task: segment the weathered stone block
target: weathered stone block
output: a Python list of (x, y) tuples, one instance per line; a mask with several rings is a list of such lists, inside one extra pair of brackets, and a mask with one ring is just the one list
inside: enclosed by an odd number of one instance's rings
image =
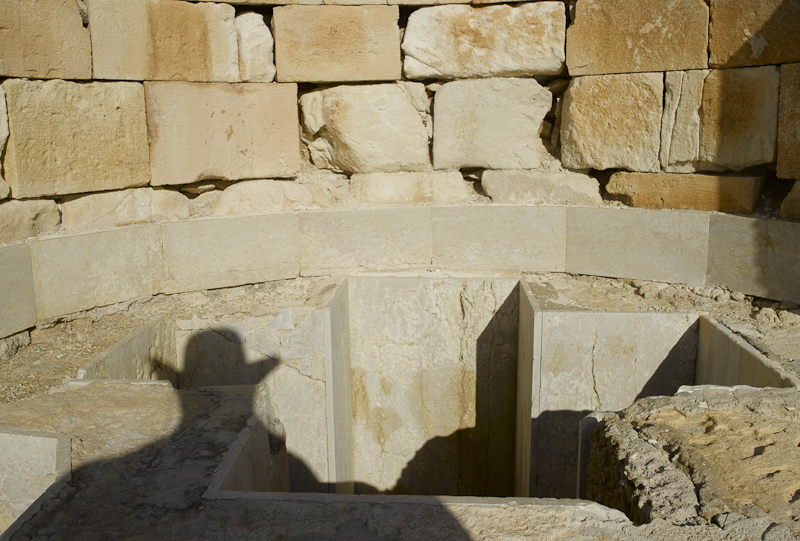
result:
[(356, 199), (364, 203), (377, 204), (397, 204), (442, 203), (473, 200), (476, 195), (470, 183), (464, 180), (461, 174), (457, 171), (442, 171), (438, 172), (407, 172), (354, 174), (351, 178), (351, 189)]
[(235, 11), (231, 5), (210, 3), (202, 4), (169, 0), (90, 0), (89, 5), (89, 21), (91, 30), (94, 77), (104, 79), (216, 81), (234, 82), (239, 80), (239, 64), (236, 29), (234, 23)]
[(790, 192), (783, 201), (781, 205), (780, 212), (780, 217), (800, 220), (800, 181), (796, 181), (793, 186)]
[(760, 0), (756, 2), (745, 0), (710, 0), (710, 17), (709, 64), (713, 67), (726, 68), (742, 66), (759, 66), (771, 64), (779, 64), (800, 61), (800, 41), (796, 38), (800, 32), (800, 0)]
[(255, 180), (236, 183), (222, 191), (213, 206), (212, 215), (254, 214), (279, 212), (283, 209), (284, 199), (283, 181), (265, 180)]
[(545, 1), (514, 6), (504, 5), (478, 8), (470, 6), (442, 6), (421, 8), (411, 14), (404, 34), (402, 47), (404, 54), (403, 68), (406, 77), (413, 79), (438, 78), (463, 78), (497, 76), (556, 75), (563, 70), (566, 20), (565, 9), (562, 2)]
[(435, 169), (455, 169), (469, 167), (482, 167), (494, 169), (532, 169), (541, 165), (547, 153), (540, 137), (542, 122), (552, 104), (552, 94), (533, 79), (493, 78), (449, 82), (442, 86), (435, 94), (435, 108), (436, 120), (434, 128), (433, 155)]
[(35, 241), (30, 244), (36, 298), (37, 316), (40, 320), (151, 295), (163, 291), (163, 258), (160, 226), (149, 225)]
[(226, 179), (230, 180), (294, 176), (299, 168), (299, 135), (297, 125), (297, 87), (293, 84), (250, 83), (238, 84), (209, 84), (166, 82), (147, 82), (145, 86), (151, 147), (152, 185), (184, 184), (207, 179)]
[[(9, 134), (7, 109), (5, 92), (2, 86), (0, 86), (0, 164), (2, 160)], [(10, 193), (10, 188), (3, 178), (2, 171), (0, 169), (0, 200), (6, 198)]]
[(58, 230), (61, 220), (57, 204), (51, 200), (29, 200), (21, 201), (11, 200), (0, 204), (0, 244), (7, 243), (53, 233)]
[(0, 34), (0, 76), (13, 77), (83, 79), (92, 78), (92, 53), (88, 28), (83, 27), (79, 4), (74, 0), (43, 0), (32, 3), (19, 0), (1, 0), (0, 5), (0, 20), (4, 29)]
[(400, 41), (398, 22), (399, 11), (396, 6), (283, 6), (274, 8), (272, 25), (276, 43), (276, 65), (278, 82), (333, 82), (398, 80), (401, 74)]
[(703, 84), (709, 70), (693, 70), (689, 71), (668, 72), (665, 76), (665, 89), (664, 108), (661, 127), (661, 143), (660, 158), (661, 166), (666, 172), (694, 172), (699, 156), (700, 120), (699, 111), (702, 104)]
[(84, 231), (147, 223), (152, 220), (151, 188), (141, 188), (132, 190), (116, 191), (64, 199), (61, 206), (62, 216), (65, 231), (70, 232)]
[(561, 127), (562, 161), (565, 167), (578, 169), (593, 168), (598, 169), (621, 168), (637, 171), (654, 172), (659, 170), (660, 135), (663, 97), (663, 75), (659, 73), (589, 76), (574, 78), (564, 96)]
[(781, 178), (800, 179), (800, 63), (780, 66), (780, 94), (777, 151), (777, 175)]
[(760, 177), (745, 177), (689, 174), (647, 173), (620, 173), (614, 174), (606, 187), (607, 193), (619, 196), (625, 204), (636, 207), (656, 209), (686, 209), (723, 212), (752, 213), (758, 200), (764, 179)]
[(165, 291), (169, 293), (234, 286), (271, 280), (293, 278), (298, 275), (300, 246), (298, 235), (298, 216), (290, 214), (208, 219), (167, 224), (163, 225), (164, 255), (166, 274)]
[(633, 2), (629, 0), (582, 0), (577, 2), (574, 22), (567, 31), (567, 65), (571, 76), (619, 73), (701, 69), (707, 67), (708, 23), (709, 11), (705, 0), (684, 0)]
[(235, 22), (238, 40), (239, 62), (239, 73), (242, 81), (257, 82), (270, 82), (274, 80), (276, 72), (273, 54), (274, 42), (271, 32), (265, 23), (262, 15), (250, 11), (236, 17)]
[(6, 337), (32, 327), (36, 324), (36, 306), (33, 279), (31, 268), (31, 257), (29, 247), (24, 244), (0, 248), (0, 337)]
[(338, 169), (353, 172), (377, 172), (418, 171), (430, 168), (429, 147), (429, 101), (422, 83), (399, 82), (394, 84), (359, 86), (339, 86), (305, 94), (300, 99), (303, 125), (308, 135), (317, 137), (308, 145), (312, 160), (317, 167)]
[(107, 190), (147, 185), (150, 180), (147, 131), (143, 87), (136, 83), (99, 83), (81, 84), (59, 80), (37, 81), (11, 79), (3, 82), (8, 104), (9, 124), (11, 133), (3, 160), (6, 178), (14, 198), (24, 198)]
[(589, 205), (594, 206), (602, 204), (599, 182), (594, 178), (586, 174), (569, 172), (556, 173), (521, 170), (485, 170), (481, 178), (481, 185), (485, 193), (496, 203), (506, 204), (547, 205)]
[(155, 189), (150, 193), (152, 218), (154, 222), (162, 222), (182, 220), (190, 217), (190, 200), (180, 192), (168, 189)]
[(695, 284), (705, 284), (708, 250), (708, 214), (673, 211), (656, 211), (631, 209), (567, 208), (567, 257), (566, 272), (583, 274)]
[(432, 238), (434, 266), (485, 271), (511, 270), (516, 271), (539, 271), (564, 272), (566, 255), (565, 207), (520, 207), (484, 206), (482, 207), (456, 208), (433, 208)]

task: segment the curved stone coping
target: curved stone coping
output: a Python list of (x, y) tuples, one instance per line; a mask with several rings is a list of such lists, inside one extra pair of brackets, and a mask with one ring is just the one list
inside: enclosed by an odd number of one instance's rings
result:
[(37, 321), (160, 293), (173, 293), (226, 287), (294, 277), (350, 273), (442, 269), (471, 272), (560, 272), (680, 283), (717, 285), (748, 294), (782, 300), (800, 301), (800, 223), (702, 212), (613, 208), (474, 205), (335, 210), (200, 219), (182, 222), (137, 226), (37, 240), (0, 249), (0, 338), (34, 326)]

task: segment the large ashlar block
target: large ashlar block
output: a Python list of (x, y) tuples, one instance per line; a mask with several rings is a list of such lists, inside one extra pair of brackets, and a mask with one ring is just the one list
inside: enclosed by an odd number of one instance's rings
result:
[(441, 207), (433, 209), (432, 236), (434, 266), (484, 271), (494, 271), (498, 270), (560, 272), (565, 271), (566, 249), (566, 209), (562, 207), (531, 207), (485, 206), (483, 207), (453, 208)]
[(239, 61), (236, 29), (234, 24), (235, 10), (231, 5), (210, 3), (199, 4), (172, 0), (90, 0), (88, 4), (95, 78), (133, 80), (177, 80), (234, 82), (239, 80)]
[(354, 86), (339, 86), (304, 94), (300, 99), (303, 126), (307, 134), (315, 139), (308, 145), (312, 160), (317, 167), (364, 173), (426, 170), (430, 168), (429, 146), (430, 104), (424, 87), (421, 83), (400, 82), (393, 84)]
[(300, 223), (302, 250), (301, 259), (301, 276), (325, 275), (352, 270), (370, 271), (379, 270), (400, 270), (410, 268), (428, 267), (431, 260), (431, 209), (427, 207), (408, 207), (410, 208), (343, 211), (309, 212), (300, 215)]
[(252, 12), (247, 12), (236, 17), (235, 22), (238, 39), (239, 63), (239, 72), (242, 81), (255, 82), (270, 82), (274, 80), (276, 73), (273, 54), (274, 42), (272, 35), (264, 20), (262, 15)]
[(725, 287), (751, 295), (800, 303), (800, 223), (787, 221), (769, 220), (723, 215), (710, 215), (710, 226), (708, 268), (708, 283)]
[(61, 221), (58, 207), (54, 200), (27, 200), (23, 201), (11, 200), (0, 204), (0, 244), (7, 243), (57, 232)]
[(0, 35), (0, 77), (88, 79), (92, 78), (92, 53), (88, 28), (83, 27), (79, 4), (74, 0), (38, 0), (34, 3), (20, 0), (0, 0), (0, 20), (2, 24)]
[(710, 19), (709, 64), (713, 67), (726, 68), (744, 66), (759, 66), (771, 64), (779, 64), (800, 61), (800, 0), (760, 0), (756, 2), (748, 0), (710, 0)]
[(231, 84), (210, 84), (171, 82), (147, 82), (145, 86), (147, 104), (152, 174), (152, 185), (185, 184), (207, 179), (224, 179), (231, 180), (294, 176), (299, 169), (299, 131), (297, 125), (297, 87), (293, 84), (255, 83)]
[(558, 173), (523, 170), (485, 170), (481, 178), (481, 187), (494, 203), (506, 204), (547, 205), (583, 205), (594, 206), (602, 204), (599, 182), (594, 178), (586, 174), (566, 171)]
[(34, 326), (37, 320), (33, 278), (31, 267), (31, 256), (29, 247), (24, 244), (0, 248), (0, 339)]
[(298, 216), (292, 214), (252, 216), (230, 218), (207, 219), (163, 225), (164, 257), (166, 278), (165, 293), (236, 286), (244, 284), (297, 277), (299, 268), (300, 242), (298, 236)]
[(36, 294), (37, 319), (41, 320), (151, 295), (163, 291), (163, 258), (160, 226), (151, 225), (126, 228), (102, 232), (41, 240), (30, 243), (34, 283)]
[(84, 231), (147, 223), (152, 220), (152, 205), (151, 196), (152, 190), (147, 188), (109, 192), (66, 198), (61, 205), (62, 219), (65, 231), (70, 232)]
[(563, 70), (566, 20), (564, 4), (560, 2), (546, 1), (513, 6), (505, 5), (478, 8), (458, 5), (421, 8), (410, 15), (403, 39), (402, 47), (404, 54), (403, 66), (406, 77), (413, 79), (438, 78), (467, 78), (495, 76), (557, 75)]
[(567, 31), (567, 45), (566, 56), (568, 68), (571, 76), (617, 73), (702, 69), (707, 67), (708, 24), (709, 10), (704, 0), (652, 0), (642, 1), (620, 0), (580, 0), (576, 5), (576, 11), (573, 24)]
[(635, 171), (654, 172), (659, 170), (659, 157), (663, 94), (663, 73), (643, 73), (637, 74), (588, 76), (573, 79), (564, 96), (561, 127), (562, 161), (565, 167), (579, 169), (593, 168), (598, 169), (621, 168)]
[(800, 63), (780, 66), (780, 93), (777, 152), (777, 175), (781, 178), (800, 179)]
[(567, 260), (566, 271), (571, 273), (694, 284), (705, 284), (709, 234), (709, 214), (675, 211), (657, 211), (633, 209), (567, 208)]
[(614, 174), (606, 187), (607, 193), (619, 196), (625, 204), (636, 207), (656, 209), (684, 209), (725, 212), (752, 213), (758, 201), (764, 177), (758, 177), (655, 173), (633, 173), (621, 172)]
[(690, 71), (676, 71), (665, 73), (665, 94), (661, 130), (660, 162), (663, 169), (670, 172), (694, 172), (699, 157), (700, 135), (700, 108), (702, 104), (703, 85), (709, 70), (692, 70)]
[(100, 83), (80, 84), (61, 80), (41, 81), (11, 79), (3, 82), (8, 108), (10, 135), (3, 161), (6, 178), (14, 198), (23, 198), (100, 191), (147, 185), (150, 179), (147, 131), (143, 87), (137, 83)]
[(284, 6), (274, 8), (272, 25), (276, 44), (276, 65), (278, 82), (317, 82), (384, 81), (401, 79), (400, 37), (398, 24), (399, 10), (397, 6)]
[(494, 169), (533, 169), (541, 166), (547, 153), (540, 136), (542, 121), (552, 105), (552, 94), (533, 79), (501, 78), (454, 81), (442, 86), (435, 94), (435, 117), (433, 149), (434, 165), (436, 169), (454, 169), (470, 167), (480, 167)]

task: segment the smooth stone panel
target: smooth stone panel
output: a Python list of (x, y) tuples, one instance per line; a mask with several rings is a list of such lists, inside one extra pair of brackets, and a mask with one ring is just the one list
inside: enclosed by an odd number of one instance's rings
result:
[(0, 248), (0, 339), (34, 326), (37, 322), (33, 279), (32, 274), (30, 249), (25, 244)]
[(653, 211), (633, 209), (567, 208), (567, 257), (566, 272), (571, 273), (694, 284), (705, 284), (709, 234), (709, 214), (675, 211)]
[(434, 207), (432, 218), (433, 266), (468, 270), (500, 270), (564, 272), (566, 262), (566, 207), (532, 207), (476, 206), (472, 207)]
[(95, 233), (40, 240), (30, 243), (34, 283), (36, 294), (37, 318), (41, 320), (142, 297), (149, 296), (163, 291), (163, 258), (160, 226), (151, 225), (118, 229)]
[(780, 89), (777, 152), (777, 177), (800, 180), (800, 63), (780, 66)]
[(424, 207), (408, 208), (344, 211), (309, 212), (300, 214), (301, 267), (300, 272), (303, 276), (323, 275), (348, 271), (401, 270), (407, 268), (427, 267), (431, 261), (431, 209)]
[(206, 219), (163, 225), (166, 282), (165, 289), (167, 293), (235, 286), (251, 283), (298, 277), (300, 245), (298, 235), (298, 216), (293, 214), (281, 214), (230, 218)]
[(708, 283), (725, 287), (751, 295), (800, 303), (800, 223), (794, 222), (721, 215), (710, 215), (708, 271)]

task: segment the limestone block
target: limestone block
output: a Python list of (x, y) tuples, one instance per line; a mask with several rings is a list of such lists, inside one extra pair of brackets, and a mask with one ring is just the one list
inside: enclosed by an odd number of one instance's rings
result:
[(221, 192), (212, 207), (211, 214), (221, 216), (239, 214), (254, 214), (276, 212), (283, 210), (284, 200), (283, 182), (270, 180), (255, 180), (235, 183)]
[(297, 87), (293, 84), (251, 83), (236, 84), (208, 84), (173, 82), (147, 82), (145, 86), (151, 147), (152, 185), (185, 184), (208, 179), (225, 179), (230, 180), (294, 176), (299, 168), (299, 135), (297, 125)]
[(283, 82), (330, 82), (398, 80), (401, 75), (400, 40), (398, 23), (399, 9), (395, 6), (283, 6), (274, 8), (272, 25), (276, 44), (276, 56), (277, 80)]
[(163, 291), (163, 259), (160, 226), (148, 225), (34, 241), (30, 244), (34, 282), (36, 294), (37, 318), (41, 320), (150, 295)]
[(0, 248), (0, 337), (6, 337), (32, 327), (36, 325), (36, 306), (32, 271), (30, 250), (28, 246), (24, 244)]
[(36, 237), (53, 233), (57, 231), (61, 222), (61, 218), (57, 204), (51, 200), (27, 200), (23, 201), (11, 200), (0, 204), (0, 244)]
[[(7, 110), (5, 92), (2, 86), (0, 86), (0, 162), (1, 164), (7, 141), (9, 135)], [(2, 171), (0, 168), (0, 201), (8, 196), (10, 192), (10, 188), (3, 178)]]
[(433, 148), (434, 165), (436, 169), (455, 169), (469, 167), (482, 167), (494, 169), (531, 169), (541, 165), (547, 153), (540, 137), (542, 122), (552, 104), (552, 94), (533, 79), (499, 78), (455, 81), (443, 85), (435, 94), (435, 121)]
[(274, 41), (271, 32), (265, 23), (262, 15), (250, 11), (236, 17), (235, 22), (238, 39), (239, 65), (239, 73), (242, 81), (257, 82), (270, 82), (274, 80), (276, 72), (273, 54)]
[(163, 222), (183, 220), (189, 218), (190, 214), (190, 200), (178, 191), (166, 189), (153, 189), (150, 194), (151, 202), (151, 214), (153, 222)]
[(163, 225), (164, 257), (166, 269), (166, 293), (235, 286), (271, 280), (293, 278), (298, 275), (298, 262), (300, 250), (298, 235), (298, 219), (296, 215), (284, 214), (230, 218), (207, 219), (167, 224)]
[(525, 271), (564, 272), (566, 254), (565, 209), (553, 207), (524, 207), (480, 206), (476, 207), (433, 208), (432, 238), (434, 267), (488, 271), (510, 270)]
[(385, 172), (426, 170), (430, 168), (429, 147), (429, 101), (422, 83), (399, 82), (395, 84), (353, 86), (339, 86), (304, 94), (300, 99), (303, 125), (308, 135), (317, 137), (308, 145), (312, 160), (317, 167), (336, 169), (353, 172)]
[(372, 204), (407, 204), (456, 202), (473, 200), (476, 195), (470, 183), (465, 181), (459, 171), (438, 171), (436, 172), (410, 172), (353, 174), (351, 178), (351, 188), (356, 199), (362, 202)]
[(0, 200), (7, 198), (10, 194), (10, 188), (1, 175), (0, 177)]
[(143, 87), (136, 83), (99, 83), (81, 84), (59, 80), (41, 81), (11, 79), (3, 82), (8, 104), (10, 135), (3, 162), (6, 178), (14, 198), (24, 198), (108, 190), (147, 185), (150, 180), (147, 131)]
[(306, 276), (331, 274), (351, 270), (397, 270), (429, 266), (431, 260), (430, 237), (430, 219), (431, 209), (426, 207), (344, 211), (308, 212), (300, 215), (301, 245), (301, 275)]
[(61, 206), (62, 216), (65, 231), (72, 232), (102, 229), (120, 226), (148, 223), (152, 220), (151, 188), (140, 188), (131, 190), (109, 192), (64, 199)]
[(602, 204), (599, 182), (591, 176), (581, 173), (566, 172), (556, 173), (521, 170), (485, 170), (481, 178), (481, 185), (486, 195), (490, 197), (494, 203), (507, 204), (544, 205), (585, 205), (594, 206)]
[(0, 36), (0, 77), (87, 79), (92, 78), (92, 53), (88, 28), (83, 27), (79, 4), (74, 0), (43, 0), (33, 3), (16, 0), (1, 0), (0, 5), (0, 20), (4, 29)]
[(215, 81), (234, 82), (239, 80), (239, 61), (234, 9), (231, 5), (211, 3), (197, 4), (189, 2), (168, 0), (89, 0), (89, 21), (91, 30), (94, 77), (104, 79)]
[(797, 38), (800, 31), (800, 0), (760, 0), (756, 3), (745, 0), (710, 0), (709, 66), (724, 68), (743, 66), (756, 66), (794, 62), (800, 61), (800, 43)]
[(563, 2), (545, 1), (514, 6), (504, 5), (479, 8), (459, 5), (428, 7), (416, 10), (409, 17), (402, 44), (404, 54), (403, 67), (405, 76), (412, 79), (439, 78), (472, 78), (494, 76), (557, 75), (563, 70), (566, 17)]
[(674, 211), (659, 211), (632, 209), (587, 208), (567, 208), (567, 243), (566, 272), (593, 275), (695, 284), (705, 284), (708, 249), (708, 214)]
[(800, 220), (800, 181), (796, 181), (793, 186), (790, 192), (783, 201), (780, 208), (780, 217)]
[(777, 152), (777, 175), (781, 178), (800, 179), (800, 63), (780, 66), (780, 93)]
[(712, 70), (705, 80), (700, 117), (700, 144), (699, 153), (700, 167), (704, 169), (730, 169), (738, 171), (746, 167), (775, 161), (778, 117), (779, 74), (777, 66), (718, 70)]
[(593, 168), (598, 169), (621, 168), (635, 171), (654, 172), (659, 170), (659, 156), (663, 93), (663, 75), (659, 73), (589, 76), (574, 78), (564, 97), (561, 128), (562, 160), (565, 167), (579, 169)]
[(665, 76), (665, 90), (664, 107), (661, 126), (661, 138), (660, 161), (662, 169), (671, 172), (693, 172), (699, 157), (699, 148), (700, 120), (699, 111), (702, 104), (703, 83), (709, 72), (708, 70), (692, 70), (683, 72), (668, 72)]
[(627, 0), (582, 0), (577, 3), (574, 21), (567, 31), (567, 45), (566, 56), (568, 68), (571, 76), (619, 73), (702, 69), (707, 67), (708, 25), (709, 10), (704, 0), (682, 0), (634, 2)]
[(633, 173), (622, 172), (614, 174), (605, 189), (610, 194), (620, 196), (621, 201), (630, 206), (655, 209), (683, 209), (743, 213), (752, 213), (758, 201), (763, 183), (763, 177), (654, 173)]

